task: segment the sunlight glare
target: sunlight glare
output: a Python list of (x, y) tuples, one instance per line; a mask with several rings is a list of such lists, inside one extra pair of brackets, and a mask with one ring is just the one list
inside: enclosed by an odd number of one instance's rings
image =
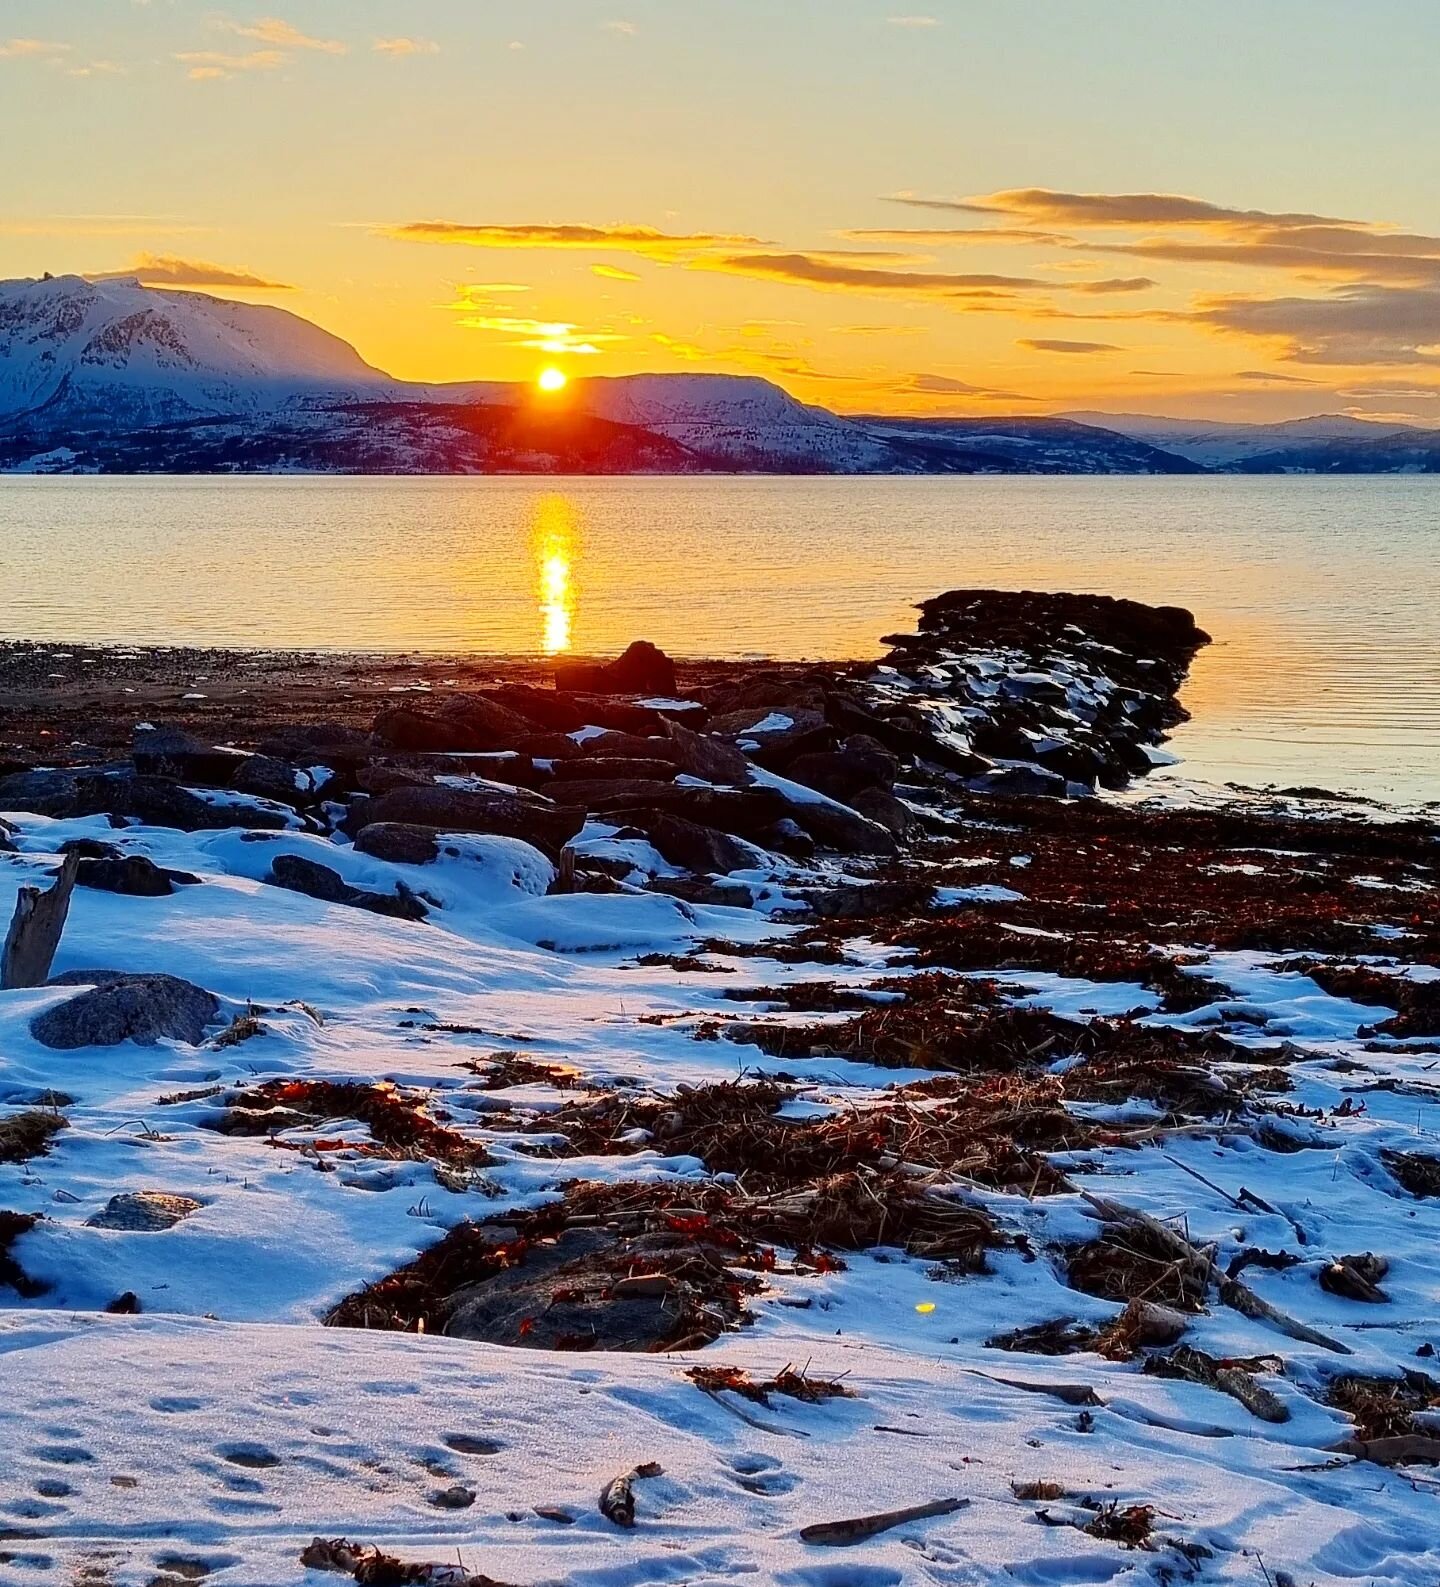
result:
[(574, 507), (563, 496), (548, 495), (539, 502), (535, 512), (533, 538), (536, 559), (538, 607), (541, 620), (541, 651), (550, 656), (564, 653), (570, 648), (575, 597), (572, 569), (575, 554), (576, 528)]
[(538, 376), (537, 383), (540, 390), (547, 393), (555, 393), (563, 390), (569, 380), (566, 374), (557, 367), (551, 366), (544, 369)]

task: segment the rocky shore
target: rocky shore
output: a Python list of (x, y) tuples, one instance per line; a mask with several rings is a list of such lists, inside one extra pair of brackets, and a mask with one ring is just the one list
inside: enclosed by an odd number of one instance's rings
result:
[[(11, 1527), (0, 1579), (101, 1583), (508, 1582), (1014, 1583), (1083, 1580), (1414, 1583), (1440, 1571), (1430, 1512), (1440, 1425), (1433, 1248), (1439, 1234), (1440, 832), (1423, 821), (1345, 819), (1305, 804), (1186, 807), (1105, 799), (1164, 761), (1190, 659), (1208, 640), (1189, 612), (1091, 596), (958, 590), (931, 600), (878, 664), (677, 663), (642, 642), (603, 662), (334, 657), (6, 645), (0, 654), (0, 911), (63, 889), (58, 951), (36, 972), (33, 940), (0, 996), (0, 1419), (18, 1453), (0, 1485)], [(859, 1554), (851, 1575), (826, 1561), (838, 1543)]]

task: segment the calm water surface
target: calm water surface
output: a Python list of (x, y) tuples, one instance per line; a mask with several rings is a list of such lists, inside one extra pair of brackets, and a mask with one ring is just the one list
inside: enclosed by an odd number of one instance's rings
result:
[(1190, 606), (1217, 642), (1199, 657), (1184, 697), (1195, 718), (1175, 739), (1188, 775), (1219, 780), (1309, 782), (1407, 801), (1440, 797), (1440, 478), (529, 479), (0, 479), (0, 635), (38, 639), (509, 653), (609, 652), (642, 635), (678, 655), (848, 657), (876, 654), (881, 635), (912, 625), (911, 603), (950, 587), (976, 584), (1098, 591)]

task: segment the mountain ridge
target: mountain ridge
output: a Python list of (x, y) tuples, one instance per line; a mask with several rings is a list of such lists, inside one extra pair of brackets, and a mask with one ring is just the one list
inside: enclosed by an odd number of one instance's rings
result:
[(563, 402), (543, 401), (529, 386), (493, 381), (430, 383), (400, 381), (366, 362), (352, 345), (287, 309), (141, 285), (138, 280), (50, 276), (0, 282), (0, 472), (674, 473), (961, 474), (1146, 474), (1440, 471), (1440, 433), (1328, 415), (1276, 425), (1245, 425), (1093, 411), (961, 418), (839, 414), (801, 401), (760, 376), (702, 373), (599, 376), (573, 380)]

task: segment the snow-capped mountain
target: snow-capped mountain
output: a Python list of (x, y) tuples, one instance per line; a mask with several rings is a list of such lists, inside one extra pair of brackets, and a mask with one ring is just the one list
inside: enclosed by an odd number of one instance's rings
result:
[(364, 362), (352, 346), (301, 317), (280, 308), (235, 303), (194, 292), (159, 291), (132, 280), (91, 281), (72, 276), (0, 282), (0, 421), (43, 412), (50, 423), (89, 421), (137, 425), (266, 411), (289, 401), (344, 397), (353, 400), (400, 394), (400, 385)]
[(1063, 416), (1086, 425), (1106, 427), (1121, 434), (1180, 455), (1208, 469), (1232, 470), (1263, 456), (1326, 445), (1369, 445), (1398, 432), (1413, 440), (1416, 430), (1342, 414), (1322, 414), (1290, 421), (1260, 424), (1181, 419), (1127, 413), (1111, 414), (1095, 411), (1077, 411)]
[(321, 471), (343, 473), (644, 472), (1160, 474), (1164, 473), (1440, 471), (1440, 431), (1393, 428), (1337, 415), (1262, 427), (1104, 414), (947, 419), (837, 416), (753, 375), (676, 374), (577, 379), (559, 403), (539, 400), (530, 385), (500, 382), (422, 384), (399, 381), (368, 364), (350, 344), (287, 310), (144, 286), (135, 281), (50, 277), (0, 282), (0, 471), (57, 472)]

